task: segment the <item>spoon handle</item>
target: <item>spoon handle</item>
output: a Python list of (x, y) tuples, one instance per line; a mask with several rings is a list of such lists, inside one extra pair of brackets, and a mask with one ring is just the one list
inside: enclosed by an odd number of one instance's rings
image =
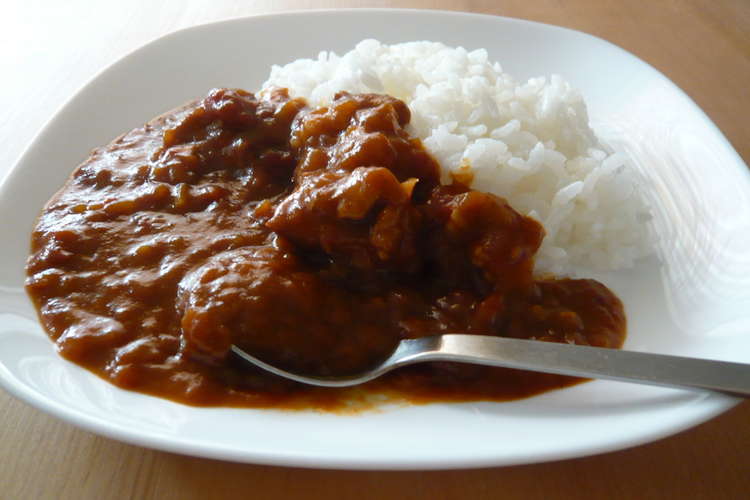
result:
[(654, 385), (718, 392), (737, 397), (750, 397), (750, 364), (727, 362), (575, 345), (484, 336), (456, 334), (445, 334), (437, 338), (429, 358), (491, 365), (591, 378), (600, 378)]

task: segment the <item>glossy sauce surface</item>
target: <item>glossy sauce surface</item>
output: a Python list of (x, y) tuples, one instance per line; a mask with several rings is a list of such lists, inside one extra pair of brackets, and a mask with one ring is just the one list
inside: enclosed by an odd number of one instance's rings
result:
[(328, 108), (312, 109), (280, 89), (259, 97), (240, 90), (217, 89), (201, 100), (160, 117), (93, 152), (45, 208), (33, 233), (27, 287), (44, 325), (62, 355), (121, 387), (195, 405), (343, 409), (374, 400), (443, 401), (515, 399), (576, 382), (575, 378), (440, 362), (405, 368), (357, 389), (308, 388), (249, 368), (228, 353), (233, 342), (270, 363), (298, 372), (329, 375), (359, 371), (386, 356), (400, 339), (451, 332), (486, 334), (619, 348), (625, 336), (625, 317), (619, 299), (597, 281), (533, 277), (533, 257), (544, 235), (540, 224), (514, 211), (503, 199), (458, 184), (440, 185), (438, 165), (404, 129), (410, 118), (408, 107), (389, 96), (339, 94)]

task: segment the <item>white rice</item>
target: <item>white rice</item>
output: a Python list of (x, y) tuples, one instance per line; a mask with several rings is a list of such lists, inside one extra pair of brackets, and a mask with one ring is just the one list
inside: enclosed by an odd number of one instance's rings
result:
[(639, 196), (634, 173), (627, 166), (627, 158), (621, 153), (612, 153), (600, 144), (589, 126), (586, 106), (580, 93), (559, 76), (533, 78), (521, 84), (503, 71), (499, 63), (489, 61), (485, 49), (469, 51), (432, 42), (413, 42), (387, 46), (375, 40), (365, 40), (343, 56), (323, 51), (316, 60), (300, 59), (283, 66), (274, 66), (263, 88), (274, 86), (288, 88), (293, 96), (305, 97), (314, 106), (327, 105), (337, 91), (385, 93), (405, 101), (413, 113), (409, 132), (420, 139), (441, 164), (444, 182), (450, 182), (452, 172), (473, 172), (472, 187), (504, 197), (515, 209), (540, 221), (545, 226), (546, 236), (537, 258), (537, 269), (544, 272), (570, 273), (578, 269), (615, 270), (632, 266), (635, 260), (651, 251), (646, 222), (650, 218), (643, 198)]

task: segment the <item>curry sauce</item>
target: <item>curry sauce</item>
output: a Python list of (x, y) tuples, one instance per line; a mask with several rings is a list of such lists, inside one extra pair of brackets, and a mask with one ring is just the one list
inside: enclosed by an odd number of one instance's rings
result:
[(401, 339), (451, 332), (503, 336), (619, 348), (626, 333), (622, 303), (598, 281), (534, 277), (533, 259), (545, 233), (537, 222), (516, 212), (502, 199), (460, 184), (441, 185), (439, 164), (405, 130), (411, 116), (405, 103), (385, 95), (338, 93), (329, 107), (313, 109), (281, 88), (258, 96), (241, 90), (216, 89), (202, 99), (160, 117), (93, 152), (45, 207), (33, 232), (26, 287), (61, 355), (121, 387), (192, 405), (340, 409), (373, 396), (417, 402), (516, 399), (577, 382), (577, 378), (440, 362), (406, 367), (356, 389), (315, 388), (280, 379), (243, 364), (229, 353), (232, 343), (281, 368), (316, 375), (346, 374), (364, 369), (388, 355)]

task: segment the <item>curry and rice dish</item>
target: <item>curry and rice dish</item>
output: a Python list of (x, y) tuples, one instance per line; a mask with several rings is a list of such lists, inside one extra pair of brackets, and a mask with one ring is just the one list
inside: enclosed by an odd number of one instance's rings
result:
[(289, 371), (320, 375), (346, 374), (363, 370), (387, 356), (401, 339), (448, 333), (470, 333), (619, 348), (624, 339), (626, 323), (622, 303), (598, 281), (535, 274), (534, 259), (546, 233), (539, 222), (514, 210), (504, 198), (469, 187), (470, 175), (456, 175), (447, 183), (438, 162), (407, 129), (413, 114), (403, 101), (385, 94), (337, 92), (327, 106), (316, 106), (282, 88), (267, 87), (257, 95), (237, 89), (214, 89), (205, 97), (159, 117), (93, 152), (46, 206), (32, 234), (32, 252), (27, 265), (27, 289), (61, 355), (118, 386), (192, 405), (216, 406), (341, 409), (373, 398), (418, 402), (516, 399), (576, 383), (579, 379), (514, 370), (447, 363), (430, 363), (403, 368), (358, 388), (332, 389), (303, 386), (254, 369), (230, 354), (232, 344)]

